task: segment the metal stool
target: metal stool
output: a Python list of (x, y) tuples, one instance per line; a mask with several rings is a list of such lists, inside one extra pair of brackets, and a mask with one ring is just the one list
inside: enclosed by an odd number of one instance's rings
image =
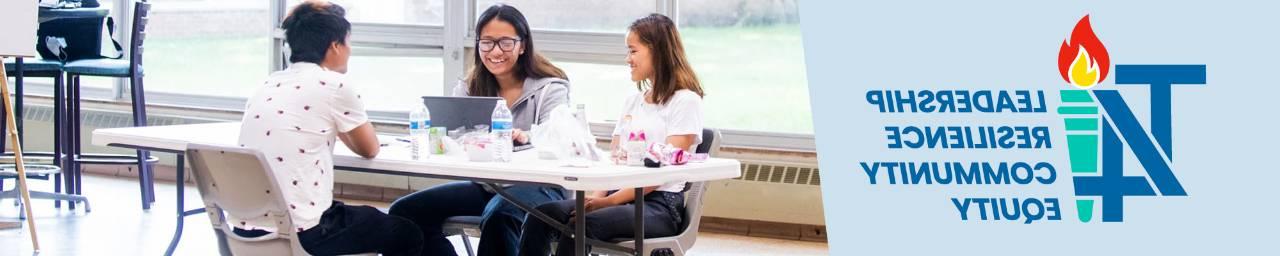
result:
[[(63, 200), (73, 202), (83, 202), (86, 214), (91, 210), (90, 205), (86, 197), (79, 195), (46, 192), (33, 190), (29, 190), (31, 198), (38, 199)], [(61, 168), (53, 165), (31, 164), (27, 164), (25, 169), (27, 177), (37, 179), (48, 180), (51, 175), (60, 174)], [(0, 165), (0, 179), (17, 178), (18, 176), (16, 165), (10, 164)], [(17, 184), (14, 189), (0, 192), (0, 199), (11, 198), (15, 199), (15, 205), (21, 203), (18, 186), (22, 184)], [(19, 218), (25, 219), (25, 212), (20, 211)]]
[[(14, 70), (7, 75), (15, 78), (15, 102), (14, 109), (19, 138), (25, 142), (23, 125), (24, 89), (24, 78), (35, 77), (52, 78), (54, 83), (54, 118), (53, 122), (55, 127), (53, 152), (26, 152), (25, 156), (46, 158), (52, 157), (51, 164), (59, 166), (67, 166), (67, 159), (63, 151), (66, 147), (67, 127), (62, 123), (66, 122), (64, 94), (65, 87), (64, 80), (63, 63), (59, 61), (33, 58), (17, 58), (13, 60), (5, 59), (4, 66), (6, 70)], [(61, 174), (54, 174), (54, 192), (61, 193), (64, 184), (67, 188), (67, 193), (72, 193), (72, 179), (68, 178), (64, 182)], [(0, 162), (12, 163), (12, 154), (7, 152), (0, 156)], [(8, 136), (0, 136), (0, 145), (4, 145)], [(55, 208), (61, 207), (61, 201), (56, 201)], [(4, 122), (6, 116), (0, 115), (0, 123)], [(0, 189), (4, 182), (0, 179)]]

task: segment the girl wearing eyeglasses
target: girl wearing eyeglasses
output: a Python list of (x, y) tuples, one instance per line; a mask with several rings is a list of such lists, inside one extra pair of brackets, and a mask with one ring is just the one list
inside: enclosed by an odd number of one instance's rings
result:
[[(490, 7), (480, 15), (475, 28), (477, 34), (473, 59), (480, 62), (470, 70), (470, 74), (453, 89), (453, 96), (503, 97), (514, 115), (514, 134), (515, 145), (530, 143), (527, 132), (534, 123), (540, 123), (549, 117), (550, 109), (568, 103), (568, 82), (564, 73), (536, 51), (528, 22), (520, 11), (509, 5), (499, 4)], [(424, 233), (425, 243), (422, 255), (456, 255), (456, 251), (441, 231), (444, 220), (454, 216), (479, 216), (483, 218), (481, 239), (478, 247), (480, 255), (515, 255), (520, 228), (526, 213), (507, 201), (495, 196), (495, 192), (477, 183), (465, 181), (442, 184), (404, 197), (391, 204), (390, 214), (411, 219)], [(536, 205), (566, 198), (562, 189), (530, 185), (512, 185), (503, 188), (518, 200), (529, 205)]]

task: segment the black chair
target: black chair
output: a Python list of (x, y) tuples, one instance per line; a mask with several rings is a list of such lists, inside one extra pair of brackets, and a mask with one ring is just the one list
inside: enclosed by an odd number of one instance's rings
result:
[[(53, 125), (55, 130), (53, 152), (24, 152), (24, 160), (35, 160), (39, 161), (49, 159), (48, 163), (60, 167), (66, 167), (68, 162), (63, 151), (66, 147), (66, 141), (67, 131), (62, 124), (66, 121), (64, 95), (64, 80), (63, 63), (59, 61), (42, 59), (27, 58), (25, 59), (5, 60), (4, 69), (11, 71), (7, 75), (15, 78), (15, 97), (14, 114), (20, 140), (25, 141), (23, 134), (23, 119), (24, 78), (31, 77), (52, 78), (54, 82), (54, 116)], [(54, 174), (54, 193), (61, 193), (64, 185), (68, 188), (68, 193), (71, 193), (72, 179), (63, 180), (61, 172)], [(12, 153), (6, 152), (1, 157), (0, 162), (12, 162)], [(0, 146), (5, 145), (6, 136), (0, 136)], [(7, 115), (0, 115), (0, 123), (4, 123)], [(55, 201), (55, 207), (61, 207), (61, 201)], [(0, 188), (3, 188), (3, 182), (0, 178)]]
[(703, 140), (695, 149), (695, 153), (703, 153), (713, 155), (719, 154), (719, 149), (721, 135), (718, 129), (706, 128), (702, 130), (702, 136)]
[(68, 75), (70, 83), (68, 106), (71, 123), (69, 152), (71, 159), (68, 178), (74, 178), (74, 194), (82, 194), (80, 178), (82, 174), (81, 164), (124, 165), (138, 165), (138, 170), (143, 209), (149, 209), (154, 200), (154, 192), (152, 166), (159, 158), (150, 155), (148, 151), (137, 150), (135, 155), (101, 154), (85, 154), (81, 149), (80, 76), (91, 76), (128, 78), (132, 100), (132, 114), (134, 127), (147, 126), (146, 109), (144, 90), (143, 45), (146, 35), (145, 31), (151, 4), (144, 2), (135, 2), (128, 57), (119, 59), (88, 59), (69, 62), (64, 65), (64, 70)]

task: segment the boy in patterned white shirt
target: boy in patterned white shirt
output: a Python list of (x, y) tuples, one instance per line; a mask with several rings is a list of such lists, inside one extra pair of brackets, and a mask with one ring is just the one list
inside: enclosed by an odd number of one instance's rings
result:
[[(259, 149), (267, 158), (282, 191), (264, 191), (264, 194), (283, 193), (300, 243), (308, 253), (318, 255), (351, 254), (377, 252), (387, 255), (418, 255), (422, 247), (422, 234), (410, 220), (385, 214), (370, 206), (351, 206), (332, 199), (333, 173), (332, 153), (338, 139), (353, 152), (366, 158), (374, 158), (379, 151), (379, 143), (358, 93), (345, 78), (351, 47), (347, 44), (350, 34), (350, 24), (344, 17), (345, 10), (339, 5), (318, 1), (307, 1), (295, 7), (282, 23), (291, 52), (289, 69), (273, 73), (246, 103), (239, 140), (242, 146)], [(274, 232), (277, 226), (264, 216), (227, 216), (236, 234), (245, 237), (256, 237)]]

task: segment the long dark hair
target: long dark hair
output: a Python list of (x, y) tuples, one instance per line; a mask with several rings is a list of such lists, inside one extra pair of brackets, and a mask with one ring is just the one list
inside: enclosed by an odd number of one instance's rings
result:
[[(519, 56), (514, 71), (521, 79), (532, 78), (556, 77), (563, 79), (567, 79), (563, 71), (554, 65), (545, 57), (535, 51), (534, 42), (529, 25), (524, 15), (517, 8), (504, 4), (495, 4), (481, 14), (475, 26), (475, 30), (478, 37), (482, 28), (494, 20), (501, 20), (511, 24), (515, 29), (524, 47), (524, 53)], [(477, 49), (474, 53), (474, 60), (477, 62), (472, 68), (468, 77), (468, 96), (497, 96), (499, 88), (497, 78), (483, 65), (481, 53)], [(493, 50), (499, 50), (496, 45)], [(472, 45), (478, 49), (478, 45)]]
[(701, 97), (705, 95), (695, 74), (687, 60), (679, 33), (673, 21), (666, 16), (656, 13), (636, 20), (629, 28), (630, 32), (638, 38), (642, 43), (650, 48), (651, 62), (654, 67), (654, 76), (652, 81), (642, 80), (637, 82), (637, 87), (643, 90), (646, 83), (651, 83), (652, 89), (651, 93), (647, 96), (647, 100), (660, 105), (666, 104), (673, 98), (676, 92), (682, 89), (689, 89)]

